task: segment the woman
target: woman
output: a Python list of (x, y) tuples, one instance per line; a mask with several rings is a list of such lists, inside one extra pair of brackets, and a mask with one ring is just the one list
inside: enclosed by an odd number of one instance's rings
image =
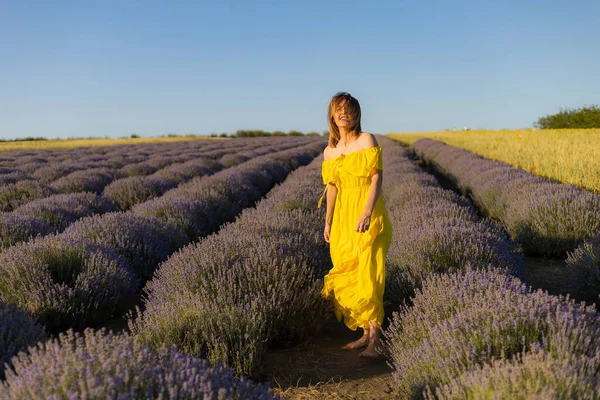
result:
[(326, 186), (325, 191), (319, 202), (319, 208), (326, 192), (327, 205), (324, 238), (329, 243), (333, 267), (325, 277), (321, 295), (333, 303), (337, 320), (344, 319), (345, 324), (351, 329), (361, 328), (365, 331), (360, 339), (346, 345), (345, 349), (367, 348), (359, 355), (366, 357), (378, 357), (375, 347), (379, 344), (384, 315), (383, 304), (383, 295), (385, 283), (385, 256), (391, 241), (392, 229), (381, 194), (383, 174), (382, 153), (373, 134), (361, 131), (361, 112), (359, 102), (348, 93), (342, 92), (336, 94), (331, 100), (328, 113), (329, 131), (329, 145), (324, 151), (324, 160), (322, 166), (323, 181)]

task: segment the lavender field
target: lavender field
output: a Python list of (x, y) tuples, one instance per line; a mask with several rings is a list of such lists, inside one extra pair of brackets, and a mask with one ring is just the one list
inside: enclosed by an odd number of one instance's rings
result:
[[(115, 146), (56, 151), (24, 151), (1, 153), (0, 167), (0, 399), (146, 399), (346, 398), (455, 399), (480, 398), (600, 398), (597, 371), (600, 366), (600, 322), (595, 306), (530, 288), (525, 281), (528, 257), (561, 257), (573, 272), (575, 296), (597, 299), (600, 287), (600, 199), (592, 193), (549, 181), (428, 139), (413, 145), (418, 157), (455, 183), (461, 192), (445, 189), (433, 175), (416, 162), (412, 152), (389, 138), (378, 136), (384, 159), (384, 198), (395, 233), (386, 261), (386, 302), (394, 311), (384, 326), (384, 357), (389, 366), (386, 384), (367, 393), (313, 382), (303, 387), (281, 386), (268, 363), (272, 352), (322, 340), (331, 310), (319, 295), (323, 277), (330, 267), (329, 248), (322, 236), (325, 207), (315, 208), (323, 187), (321, 177), (322, 152), (328, 142), (323, 137), (280, 137)], [(125, 329), (111, 333), (105, 328), (116, 319), (124, 320)]]

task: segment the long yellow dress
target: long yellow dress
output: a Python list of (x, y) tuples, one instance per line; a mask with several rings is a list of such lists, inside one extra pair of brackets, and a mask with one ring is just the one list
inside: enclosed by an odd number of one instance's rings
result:
[[(325, 185), (332, 183), (337, 187), (337, 193), (330, 235), (330, 251), (333, 267), (324, 278), (324, 286), (321, 292), (323, 297), (333, 302), (335, 314), (338, 320), (344, 319), (344, 324), (354, 331), (357, 327), (368, 328), (370, 319), (374, 321), (380, 328), (384, 318), (383, 301), (385, 282), (385, 259), (392, 237), (392, 228), (383, 199), (379, 196), (371, 216), (370, 227), (366, 232), (360, 233), (355, 230), (357, 222), (365, 207), (371, 181), (371, 172), (373, 168), (383, 170), (382, 150), (379, 146), (346, 154), (322, 162), (322, 177)], [(327, 185), (325, 191), (319, 202), (319, 208), (327, 189)]]

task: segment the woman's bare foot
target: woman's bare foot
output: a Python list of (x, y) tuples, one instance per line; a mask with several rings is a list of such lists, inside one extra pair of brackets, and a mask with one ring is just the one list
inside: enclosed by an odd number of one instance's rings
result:
[(353, 342), (347, 344), (342, 347), (342, 349), (357, 349), (361, 348), (366, 347), (369, 345), (369, 331), (365, 329), (362, 337), (359, 339)]
[(369, 321), (370, 328), (368, 332), (369, 332), (368, 345), (364, 351), (359, 354), (360, 357), (371, 358), (379, 358), (381, 355), (376, 348), (380, 347), (380, 342), (381, 332), (380, 328), (376, 325), (374, 321)]

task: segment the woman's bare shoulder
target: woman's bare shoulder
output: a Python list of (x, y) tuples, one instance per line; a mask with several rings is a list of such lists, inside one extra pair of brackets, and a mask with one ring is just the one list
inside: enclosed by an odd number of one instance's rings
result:
[(334, 150), (334, 148), (332, 148), (329, 146), (327, 146), (324, 150), (324, 160), (328, 160), (328, 159), (332, 158), (332, 153)]
[(372, 133), (366, 132), (361, 132), (358, 139), (358, 143), (361, 148), (361, 150), (367, 149), (373, 147), (377, 147), (378, 145), (377, 141), (375, 137)]

